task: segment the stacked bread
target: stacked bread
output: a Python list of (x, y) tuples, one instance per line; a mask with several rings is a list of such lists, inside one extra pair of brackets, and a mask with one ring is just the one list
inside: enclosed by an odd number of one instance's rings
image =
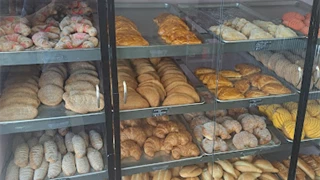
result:
[(165, 170), (152, 171), (152, 172), (136, 174), (129, 176), (123, 176), (122, 179), (125, 180), (133, 180), (137, 179), (152, 180), (179, 180), (183, 179), (188, 180), (214, 180), (218, 179), (233, 180), (237, 179), (242, 180), (253, 180), (259, 178), (259, 179), (276, 180), (280, 179), (274, 174), (280, 171), (274, 167), (269, 161), (258, 157), (250, 156), (242, 156), (244, 157), (229, 159), (231, 160), (222, 160), (211, 163), (192, 165), (185, 166), (181, 167), (177, 167)]
[[(191, 131), (193, 130), (194, 135), (198, 141), (201, 145), (202, 149), (207, 153), (211, 153), (219, 151), (227, 151), (231, 149), (240, 149), (253, 148), (259, 145), (264, 145), (269, 143), (272, 139), (272, 135), (266, 127), (265, 119), (262, 117), (245, 113), (233, 118), (224, 114), (221, 116), (216, 116), (215, 121), (212, 121), (208, 118), (202, 113), (189, 113), (183, 115), (189, 123)], [(234, 147), (228, 146), (228, 141), (232, 141)]]
[[(320, 175), (320, 159), (319, 155), (308, 155), (300, 154), (298, 160), (296, 172), (296, 179), (302, 180), (305, 179), (318, 179)], [(281, 161), (283, 162), (278, 161), (272, 162), (272, 165), (279, 170), (278, 175), (279, 176), (283, 179), (287, 179), (290, 165), (290, 160), (288, 159), (286, 160)]]
[(263, 39), (284, 38), (288, 38), (297, 37), (297, 34), (289, 28), (286, 27), (282, 25), (276, 25), (270, 21), (266, 21), (254, 20), (252, 23), (243, 18), (240, 18), (236, 17), (236, 18), (228, 20), (222, 25), (215, 26), (211, 26), (210, 29), (213, 32), (217, 35), (222, 37), (222, 39), (229, 41), (235, 41), (251, 39)]
[(80, 174), (89, 173), (91, 168), (95, 171), (100, 171), (104, 169), (104, 164), (101, 153), (98, 151), (103, 149), (103, 141), (99, 133), (94, 130), (90, 130), (88, 133), (83, 129), (75, 134), (66, 128), (61, 128), (63, 129), (41, 131), (30, 133), (24, 133), (15, 135), (12, 146), (14, 154), (14, 159), (9, 162), (6, 173), (5, 180), (24, 179), (32, 179), (43, 180), (47, 177), (51, 179), (59, 176), (63, 172), (64, 176), (72, 176), (77, 172)]
[[(160, 59), (156, 58), (151, 60), (147, 59), (134, 59), (130, 61), (124, 60), (118, 61), (118, 77), (120, 104), (120, 110), (144, 108), (149, 107), (167, 106), (196, 103), (200, 101), (200, 98), (196, 91), (187, 81), (187, 79), (183, 72), (179, 68), (170, 58), (164, 58)], [(125, 89), (122, 82), (125, 82), (127, 89), (127, 95), (125, 95)], [(133, 69), (131, 66), (132, 63)]]
[[(299, 89), (301, 88), (304, 63), (305, 62), (303, 58), (289, 51), (273, 52), (275, 53), (268, 51), (257, 51), (253, 52), (249, 53), (254, 56), (256, 60), (261, 62), (264, 66), (273, 71), (280, 77), (284, 78), (287, 82), (291, 83), (294, 86)], [(313, 87), (314, 83), (317, 88), (320, 87), (320, 83), (317, 83), (319, 78), (319, 67), (317, 70), (316, 65), (313, 71), (314, 71), (314, 75), (312, 79), (310, 86), (310, 90)]]
[(142, 36), (138, 30), (137, 26), (130, 20), (128, 18), (121, 16), (116, 16), (115, 19), (115, 23), (116, 41), (116, 45), (119, 46), (148, 46), (149, 44)]
[(166, 153), (171, 155), (173, 159), (179, 159), (182, 157), (197, 157), (200, 153), (199, 149), (196, 144), (193, 143), (191, 134), (187, 131), (184, 125), (180, 122), (176, 120), (169, 120), (168, 116), (153, 117), (145, 119), (137, 120), (126, 120), (121, 123), (121, 131), (120, 135), (121, 143), (121, 159), (132, 157), (136, 160), (139, 160), (143, 152), (149, 157), (154, 157), (157, 152), (162, 151)]
[(186, 24), (186, 23), (182, 21), (179, 17), (172, 14), (166, 13), (164, 13), (158, 16), (159, 17), (154, 18), (154, 22), (158, 25), (159, 28), (158, 33), (164, 41), (168, 44), (176, 45), (189, 44), (201, 44), (201, 42), (194, 33), (190, 31), (189, 27)]
[(37, 94), (39, 89), (38, 88), (39, 77), (40, 71), (40, 67), (36, 65), (31, 66), (17, 66), (10, 68), (8, 74), (7, 78), (4, 83), (4, 88), (1, 95), (0, 100), (0, 121), (32, 119), (34, 118), (39, 114), (37, 109), (40, 104)]
[[(276, 128), (281, 129), (286, 136), (290, 139), (294, 138), (295, 129), (297, 113), (298, 109), (298, 103), (294, 102), (287, 102), (282, 105), (278, 104), (266, 105), (259, 106), (259, 111), (267, 116), (273, 123)], [(302, 134), (301, 139), (305, 139), (305, 136), (309, 138), (320, 138), (320, 131), (319, 133), (320, 126), (320, 106), (317, 100), (311, 100), (308, 102), (307, 111), (305, 117), (304, 125)]]
[(50, 64), (44, 65), (42, 68), (42, 72), (39, 81), (39, 85), (40, 89), (38, 93), (38, 97), (42, 104), (49, 106), (55, 106), (61, 103), (63, 94), (64, 92), (63, 88), (64, 86), (64, 82), (68, 76), (67, 71), (67, 67), (62, 63), (58, 63), (56, 64)]
[(218, 98), (222, 100), (236, 99), (251, 98), (261, 97), (270, 95), (285, 94), (292, 93), (289, 89), (282, 85), (282, 83), (274, 77), (260, 73), (261, 69), (253, 65), (249, 64), (237, 64), (235, 67), (235, 71), (231, 70), (220, 70), (218, 74), (214, 69), (201, 67), (196, 69), (195, 72), (196, 76), (208, 87), (210, 91), (217, 95)]
[[(66, 91), (63, 95), (63, 99), (65, 102), (65, 108), (72, 111), (79, 113), (84, 113), (101, 111), (104, 107), (104, 97), (96, 88), (96, 86), (99, 86), (100, 80), (99, 80), (95, 65), (91, 62), (87, 61), (88, 62), (76, 62), (68, 63), (68, 67), (70, 75), (68, 79), (66, 80), (65, 85), (65, 91)], [(98, 93), (98, 98), (97, 96)]]

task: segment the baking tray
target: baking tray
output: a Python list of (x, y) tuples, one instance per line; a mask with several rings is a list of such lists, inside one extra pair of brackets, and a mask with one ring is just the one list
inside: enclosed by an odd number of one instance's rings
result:
[[(277, 77), (274, 73), (270, 71), (259, 62), (255, 60), (252, 56), (245, 52), (246, 53), (225, 53), (222, 58), (221, 67), (218, 69), (226, 69), (235, 70), (233, 69), (236, 64), (243, 63), (249, 63), (253, 65), (257, 66), (261, 68), (263, 74), (270, 75), (274, 77), (280, 81), (283, 85), (290, 89), (292, 93), (290, 94), (276, 95), (254, 98), (250, 98), (230, 100), (221, 100), (217, 98), (216, 99), (218, 103), (217, 106), (218, 109), (226, 109), (238, 107), (249, 107), (264, 104), (273, 104), (286, 102), (290, 101), (294, 101), (298, 100), (298, 93), (296, 89), (290, 84), (284, 80)], [(190, 67), (192, 71), (193, 70), (197, 68), (197, 64), (191, 64), (191, 63), (187, 66)], [(204, 84), (203, 87), (207, 88)], [(213, 93), (212, 96), (216, 97)], [(200, 80), (197, 81), (200, 82)]]
[(266, 50), (287, 49), (305, 47), (306, 43), (306, 36), (298, 33), (298, 37), (292, 38), (280, 38), (252, 40), (230, 41), (223, 40), (221, 37), (216, 35), (208, 29), (212, 26), (215, 25), (223, 24), (224, 21), (237, 17), (241, 17), (247, 19), (248, 21), (257, 20), (273, 21), (276, 24), (280, 24), (275, 21), (271, 20), (266, 17), (244, 5), (240, 3), (213, 4), (210, 4), (178, 4), (179, 9), (188, 17), (205, 29), (217, 39), (225, 44), (226, 46), (223, 51), (227, 52), (261, 50)]
[(149, 57), (179, 56), (193, 55), (209, 53), (213, 52), (212, 44), (208, 44), (207, 41), (209, 34), (203, 34), (199, 33), (196, 29), (197, 25), (189, 23), (188, 21), (184, 21), (190, 26), (190, 28), (197, 36), (202, 42), (202, 44), (188, 45), (174, 45), (166, 44), (161, 38), (158, 34), (158, 28), (157, 24), (153, 22), (153, 19), (163, 13), (170, 13), (178, 16), (183, 19), (184, 18), (178, 9), (172, 5), (167, 3), (115, 3), (115, 14), (123, 16), (128, 18), (134, 22), (137, 26), (139, 31), (145, 39), (149, 42), (150, 46), (117, 46), (117, 56), (119, 59)]
[[(197, 143), (198, 146), (204, 154), (205, 155), (209, 156), (216, 155), (220, 155), (239, 152), (246, 154), (246, 151), (258, 150), (256, 151), (262, 150), (266, 148), (273, 148), (281, 145), (281, 141), (278, 139), (273, 131), (273, 128), (270, 128), (268, 125), (267, 128), (270, 132), (272, 136), (272, 140), (267, 144), (263, 145), (260, 145), (254, 148), (249, 148), (241, 150), (237, 150), (234, 146), (232, 142), (232, 138), (228, 140), (225, 140), (228, 146), (228, 150), (224, 152), (218, 151), (214, 151), (214, 153), (206, 153), (203, 149), (200, 142), (195, 139)], [(188, 122), (187, 123), (185, 119), (181, 114), (180, 117), (179, 117), (188, 129), (190, 129)]]
[[(202, 157), (203, 153), (203, 152), (199, 146), (198, 147), (200, 151), (200, 155), (196, 157), (181, 157), (181, 159), (175, 160), (172, 158), (171, 154), (172, 153), (168, 154), (163, 151), (156, 152), (154, 157), (150, 157), (148, 156), (143, 152), (141, 157), (138, 161), (131, 157), (129, 158), (122, 159), (121, 162), (122, 168), (126, 168), (131, 167), (139, 168), (141, 166), (149, 165), (159, 163), (159, 166), (155, 167), (152, 167), (154, 168), (149, 170), (152, 171), (170, 168), (167, 166), (169, 165), (162, 165), (161, 161), (162, 162), (170, 162), (174, 163), (176, 161), (182, 161), (187, 159), (196, 161), (195, 162), (195, 163), (198, 162), (200, 157)], [(179, 117), (180, 116), (169, 116), (170, 120), (173, 121), (179, 121), (183, 123)], [(188, 127), (187, 125), (186, 127), (190, 134), (192, 134), (193, 142), (197, 145), (198, 145), (195, 138), (194, 138), (193, 134)]]
[(146, 110), (147, 111), (149, 110), (150, 112), (153, 111), (153, 114), (149, 115), (149, 117), (152, 116), (158, 116), (165, 115), (168, 111), (170, 109), (176, 108), (180, 108), (196, 106), (201, 105), (205, 103), (205, 99), (201, 96), (201, 92), (197, 86), (192, 82), (195, 82), (188, 77), (190, 77), (181, 67), (174, 59), (172, 59), (173, 61), (180, 70), (182, 72), (183, 72), (187, 79), (190, 85), (194, 87), (200, 98), (200, 102), (197, 103), (187, 104), (178, 105), (166, 106), (153, 107), (137, 109), (124, 110), (120, 110), (120, 113), (126, 113), (142, 111)]

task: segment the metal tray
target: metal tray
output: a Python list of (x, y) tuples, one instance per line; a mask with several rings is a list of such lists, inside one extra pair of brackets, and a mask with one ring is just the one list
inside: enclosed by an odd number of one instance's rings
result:
[[(163, 162), (171, 161), (169, 162), (173, 164), (176, 162), (189, 160), (190, 161), (194, 160), (196, 164), (196, 162), (198, 162), (200, 157), (202, 157), (203, 153), (203, 152), (200, 147), (198, 147), (200, 151), (200, 155), (196, 157), (182, 157), (181, 159), (175, 160), (172, 158), (171, 154), (172, 153), (168, 154), (163, 151), (156, 152), (154, 157), (150, 157), (143, 153), (140, 159), (140, 160), (137, 161), (131, 157), (121, 160), (122, 169), (130, 169), (130, 167), (133, 167), (139, 169), (139, 167), (150, 166), (153, 168), (148, 170), (151, 171), (166, 169), (171, 168), (168, 164), (163, 165), (162, 161)], [(170, 120), (173, 121), (179, 121), (183, 123), (185, 125), (181, 120), (179, 116), (170, 116)], [(193, 134), (188, 127), (187, 125), (186, 127), (190, 134)], [(196, 140), (193, 135), (193, 141), (196, 145), (197, 144)], [(159, 164), (158, 166), (154, 166), (153, 164)]]
[[(229, 3), (227, 4), (178, 4), (178, 6), (184, 14), (195, 22), (199, 24), (202, 28), (207, 30), (211, 34), (225, 45), (224, 52), (248, 51), (261, 50), (292, 49), (306, 47), (306, 36), (299, 34), (298, 33), (298, 37), (292, 38), (279, 38), (259, 40), (228, 41), (224, 40), (219, 36), (216, 35), (208, 29), (213, 25), (217, 25), (222, 24), (225, 20), (237, 17), (242, 17), (250, 21), (258, 19), (272, 21), (257, 12), (244, 5), (239, 3)], [(273, 21), (275, 24), (280, 24), (274, 21)]]
[[(181, 108), (185, 108), (186, 107), (191, 108), (194, 106), (196, 106), (201, 105), (205, 103), (205, 99), (201, 96), (201, 91), (196, 86), (193, 82), (193, 81), (189, 79), (189, 75), (184, 72), (184, 71), (178, 63), (174, 60), (173, 60), (176, 64), (179, 69), (180, 67), (181, 72), (183, 72), (187, 78), (188, 81), (190, 85), (194, 87), (200, 97), (200, 102), (197, 103), (187, 104), (178, 105), (166, 106), (152, 107), (139, 109), (121, 110), (120, 111), (120, 116), (121, 116), (122, 113), (132, 114), (135, 113), (139, 113), (139, 111), (148, 111), (152, 114), (140, 114), (140, 116), (139, 118), (155, 116), (160, 116), (165, 115), (168, 113), (169, 109)], [(119, 118), (122, 120), (126, 120), (126, 118), (121, 117)], [(131, 118), (129, 119), (134, 119), (134, 117), (127, 116)]]
[[(263, 145), (260, 145), (254, 148), (249, 148), (242, 150), (237, 150), (234, 146), (232, 142), (232, 139), (225, 140), (228, 146), (228, 150), (224, 152), (218, 151), (214, 151), (214, 153), (206, 153), (203, 149), (200, 142), (196, 140), (197, 143), (200, 148), (204, 154), (204, 155), (209, 156), (216, 155), (220, 155), (234, 153), (240, 152), (244, 154), (246, 154), (246, 151), (259, 150), (261, 150), (269, 148), (273, 148), (281, 145), (281, 141), (278, 139), (273, 131), (273, 128), (270, 128), (268, 125), (267, 128), (270, 132), (272, 136), (272, 140), (267, 144)], [(181, 114), (180, 118), (188, 128), (189, 129), (190, 129), (189, 125), (186, 121), (184, 117)]]
[[(281, 83), (292, 91), (292, 94), (275, 95), (256, 98), (250, 98), (230, 100), (221, 100), (217, 98), (216, 99), (218, 103), (216, 108), (219, 109), (226, 109), (238, 107), (249, 107), (264, 104), (273, 104), (299, 100), (298, 99), (298, 93), (296, 89), (290, 84), (282, 79), (278, 78), (273, 72), (271, 72), (266, 68), (259, 62), (253, 59), (253, 57), (247, 53), (225, 53), (222, 58), (221, 67), (221, 69), (232, 69), (233, 71), (233, 67), (237, 64), (242, 63), (249, 63), (254, 65), (260, 67), (262, 71), (260, 71), (264, 74), (270, 75), (278, 79)], [(198, 68), (197, 64), (190, 63), (188, 67), (192, 66), (192, 70), (194, 70), (197, 66)], [(212, 96), (216, 97), (213, 93)], [(202, 86), (206, 87), (205, 85)], [(200, 80), (197, 81), (200, 82)]]
[(160, 57), (169, 56), (187, 56), (201, 54), (206, 53), (210, 53), (213, 51), (212, 44), (211, 45), (207, 43), (207, 38), (205, 34), (201, 34), (196, 31), (193, 24), (187, 23), (202, 42), (204, 44), (194, 45), (170, 45), (165, 43), (158, 34), (158, 27), (153, 21), (154, 18), (158, 16), (162, 13), (171, 13), (184, 18), (180, 13), (178, 9), (171, 5), (167, 3), (116, 3), (115, 6), (116, 10), (115, 11), (116, 15), (124, 16), (128, 18), (134, 22), (137, 26), (139, 31), (145, 39), (149, 42), (150, 46), (117, 46), (117, 58), (121, 59), (134, 58)]

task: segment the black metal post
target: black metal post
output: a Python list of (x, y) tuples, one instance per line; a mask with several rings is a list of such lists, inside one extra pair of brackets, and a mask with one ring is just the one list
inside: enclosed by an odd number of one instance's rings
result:
[(115, 150), (115, 179), (117, 180), (121, 180), (121, 162), (120, 141), (120, 127), (119, 106), (119, 97), (118, 84), (117, 65), (116, 44), (115, 23), (115, 7), (114, 0), (108, 0), (108, 10), (109, 30), (109, 36), (111, 52), (111, 57), (110, 55), (111, 63), (110, 61), (111, 67), (112, 86), (113, 104), (113, 116), (114, 132), (114, 136), (115, 144), (114, 142)]
[(113, 134), (112, 111), (111, 94), (110, 83), (110, 67), (109, 44), (109, 39), (107, 33), (107, 25), (106, 0), (98, 0), (98, 8), (100, 39), (100, 47), (102, 71), (102, 76), (103, 81), (104, 93), (105, 109), (104, 107), (105, 115), (105, 126), (106, 132), (104, 138), (104, 143), (107, 149), (107, 157), (108, 175), (108, 179), (112, 180), (115, 179), (114, 164), (114, 155), (113, 138)]
[(309, 30), (305, 62), (303, 74), (302, 81), (301, 93), (300, 93), (296, 125), (294, 138), (292, 148), (289, 173), (288, 176), (288, 180), (293, 180), (295, 179), (298, 157), (300, 149), (301, 137), (307, 105), (308, 98), (309, 94), (309, 88), (311, 83), (311, 79), (314, 60), (318, 37), (319, 22), (320, 12), (320, 4), (319, 0), (314, 0), (313, 3), (311, 20), (310, 21), (310, 26)]

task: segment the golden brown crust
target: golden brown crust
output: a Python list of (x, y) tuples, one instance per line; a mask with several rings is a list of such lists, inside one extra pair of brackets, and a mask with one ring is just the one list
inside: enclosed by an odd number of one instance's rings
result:
[(259, 89), (263, 88), (265, 85), (273, 83), (271, 84), (280, 84), (282, 83), (275, 78), (271, 76), (267, 75), (261, 75), (257, 80), (257, 84)]
[(203, 75), (201, 74), (215, 73), (215, 70), (211, 68), (201, 67), (199, 69), (198, 67), (195, 71), (195, 75), (198, 76)]
[(222, 87), (218, 89), (218, 98), (222, 100), (239, 99), (241, 99), (245, 98), (243, 94), (237, 89), (232, 87)]
[(247, 64), (238, 64), (235, 66), (235, 70), (239, 72), (241, 72), (239, 73), (243, 76), (247, 76), (261, 71), (261, 69), (253, 65)]
[(268, 94), (262, 91), (258, 90), (250, 90), (246, 92), (245, 95), (246, 98), (252, 98), (261, 97), (268, 96)]
[(291, 92), (290, 90), (281, 84), (275, 83), (277, 84), (273, 83), (271, 83), (266, 85), (261, 89), (264, 93), (269, 94), (290, 94)]
[(242, 76), (240, 73), (232, 70), (222, 70), (218, 73), (222, 76), (228, 78), (241, 78)]
[(244, 93), (248, 91), (250, 87), (250, 83), (249, 80), (245, 79), (243, 79), (236, 81), (234, 84), (235, 88), (237, 89), (242, 93)]
[(217, 78), (216, 74), (211, 74), (209, 80), (207, 84), (207, 87), (210, 89), (215, 89), (217, 88), (217, 84), (216, 84), (218, 80), (218, 88), (221, 87), (233, 87), (233, 83), (226, 78), (220, 75)]

